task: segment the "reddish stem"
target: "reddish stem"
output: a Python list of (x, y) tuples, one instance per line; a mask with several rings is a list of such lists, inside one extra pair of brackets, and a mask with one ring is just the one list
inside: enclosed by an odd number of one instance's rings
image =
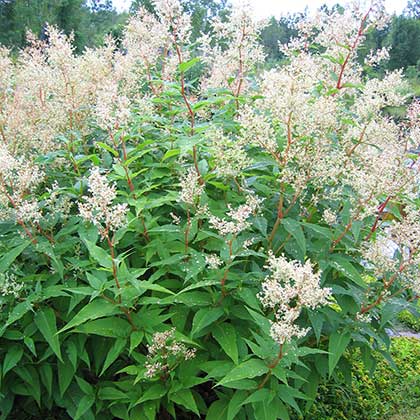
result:
[(347, 55), (342, 65), (341, 66), (336, 86), (336, 89), (341, 89), (342, 87), (342, 80), (344, 73), (346, 67), (359, 42), (360, 39), (363, 34), (366, 21), (372, 9), (372, 7), (371, 6), (365, 15), (362, 20), (355, 40), (353, 44), (351, 45), (350, 50)]

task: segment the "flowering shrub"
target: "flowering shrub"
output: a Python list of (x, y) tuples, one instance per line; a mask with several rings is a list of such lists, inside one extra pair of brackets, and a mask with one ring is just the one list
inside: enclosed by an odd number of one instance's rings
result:
[[(29, 37), (29, 46), (13, 62), (5, 48), (0, 50), (0, 213), (1, 367), (0, 410), (4, 419), (15, 408), (38, 415), (60, 407), (73, 419), (118, 418), (125, 419), (184, 418), (203, 416), (208, 419), (287, 419), (309, 410), (321, 380), (346, 370), (345, 350), (359, 349), (368, 368), (374, 366), (373, 350), (387, 355), (390, 342), (385, 330), (400, 311), (415, 305), (419, 292), (420, 233), (417, 148), (420, 141), (420, 103), (410, 105), (406, 119), (399, 124), (382, 114), (383, 107), (405, 104), (407, 87), (399, 70), (380, 79), (366, 80), (356, 57), (367, 30), (387, 24), (381, 0), (368, 5), (356, 2), (342, 12), (322, 13), (298, 23), (300, 36), (282, 48), (288, 59), (286, 65), (263, 73), (255, 71), (264, 56), (257, 37), (262, 26), (254, 22), (245, 8), (234, 10), (228, 21), (214, 20), (213, 33), (190, 45), (190, 21), (177, 0), (155, 0), (156, 16), (142, 9), (128, 22), (120, 51), (112, 39), (103, 47), (75, 56), (70, 39), (51, 26), (47, 42)], [(377, 58), (372, 52), (366, 65), (373, 65), (388, 55), (381, 50)]]

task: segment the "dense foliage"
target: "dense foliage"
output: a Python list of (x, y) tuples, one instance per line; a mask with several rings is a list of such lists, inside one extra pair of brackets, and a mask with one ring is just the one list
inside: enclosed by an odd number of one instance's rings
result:
[[(383, 108), (404, 105), (409, 91), (400, 71), (386, 73), (383, 79), (367, 79), (357, 53), (369, 30), (384, 28), (388, 21), (381, 1), (305, 18), (296, 23), (299, 36), (281, 47), (287, 64), (260, 74), (254, 70), (264, 63), (263, 47), (257, 42), (262, 28), (245, 9), (234, 9), (228, 20), (215, 17), (208, 32), (191, 45), (191, 19), (177, 0), (154, 0), (155, 13), (142, 8), (128, 21), (120, 49), (111, 38), (103, 47), (76, 55), (70, 39), (49, 25), (43, 42), (30, 35), (29, 46), (16, 59), (4, 48), (0, 50), (0, 296), (1, 307), (0, 352), (1, 367), (0, 408), (3, 419), (16, 410), (41, 416), (50, 411), (76, 419), (191, 418), (201, 416), (210, 419), (289, 419), (310, 411), (319, 386), (328, 379), (340, 381), (350, 366), (345, 355), (359, 351), (365, 367), (373, 371), (378, 353), (389, 359), (390, 340), (385, 330), (403, 309), (414, 308), (420, 292), (419, 265), (420, 226), (418, 187), (420, 128), (420, 102), (410, 104), (406, 118), (397, 122), (385, 115)], [(374, 67), (389, 56), (384, 49), (367, 54), (365, 67)]]
[(420, 344), (418, 340), (406, 338), (395, 338), (392, 343), (391, 350), (392, 356), (395, 363), (395, 369), (391, 369), (388, 363), (380, 360), (373, 375), (368, 375), (359, 354), (347, 355), (351, 364), (352, 378), (343, 376), (340, 381), (327, 381), (321, 384), (314, 404), (307, 416), (308, 419), (335, 420), (339, 419), (364, 420), (388, 419), (397, 420), (417, 420), (420, 407), (420, 376), (419, 372)]

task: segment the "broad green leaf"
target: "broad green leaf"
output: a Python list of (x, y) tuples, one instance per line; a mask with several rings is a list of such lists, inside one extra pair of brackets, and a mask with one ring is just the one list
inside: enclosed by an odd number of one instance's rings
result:
[(156, 383), (149, 387), (135, 404), (137, 405), (146, 401), (154, 400), (162, 398), (167, 392), (167, 390), (165, 386), (161, 383)]
[(331, 255), (331, 261), (329, 261), (329, 265), (334, 268), (355, 283), (363, 288), (367, 288), (367, 285), (356, 268), (352, 265), (350, 261), (339, 255)]
[(222, 348), (226, 354), (230, 357), (235, 364), (239, 363), (238, 362), (238, 355), (237, 338), (235, 328), (232, 324), (227, 323), (223, 323), (215, 326), (212, 330), (212, 335)]
[(113, 315), (119, 312), (118, 307), (104, 299), (99, 299), (99, 298), (89, 303), (79, 311), (67, 325), (57, 333), (61, 333), (67, 330), (75, 327), (87, 321), (108, 316)]
[(162, 286), (146, 281), (136, 280), (130, 283), (133, 284), (136, 289), (141, 290), (148, 290), (160, 292), (168, 294), (174, 295), (174, 293), (168, 289)]
[(82, 392), (86, 395), (94, 395), (94, 387), (89, 383), (83, 379), (77, 376), (75, 376), (76, 381), (78, 385)]
[(268, 403), (272, 400), (273, 396), (273, 395), (268, 388), (264, 388), (257, 390), (254, 392), (248, 397), (243, 401), (242, 405), (245, 405), (251, 403), (264, 401)]
[(21, 359), (23, 355), (23, 347), (20, 345), (13, 345), (11, 346), (10, 346), (4, 358), (2, 371), (3, 377), (12, 369), (15, 368)]
[(76, 413), (74, 417), (74, 420), (78, 420), (79, 419), (91, 408), (95, 401), (95, 397), (92, 395), (84, 395), (80, 400), (77, 405), (77, 409)]
[(170, 157), (177, 156), (180, 154), (181, 150), (179, 149), (170, 149), (172, 150), (168, 150), (164, 155), (162, 159), (162, 162), (170, 158)]
[(224, 312), (222, 308), (219, 307), (215, 308), (205, 308), (198, 310), (193, 319), (191, 335), (194, 336), (198, 333), (205, 328), (210, 325), (222, 316)]
[(302, 252), (303, 256), (306, 254), (306, 242), (304, 234), (301, 226), (300, 223), (295, 220), (291, 218), (286, 218), (282, 220), (282, 224), (288, 233), (290, 233), (296, 241), (298, 245)]
[(185, 72), (199, 62), (200, 62), (200, 58), (198, 57), (194, 57), (188, 61), (180, 63), (178, 67), (180, 73), (181, 71), (181, 73)]
[(51, 365), (46, 363), (40, 364), (39, 371), (41, 379), (41, 380), (46, 389), (48, 393), (48, 397), (52, 395), (53, 371)]
[(6, 328), (11, 325), (16, 321), (22, 318), (25, 314), (31, 310), (32, 310), (32, 306), (30, 298), (27, 298), (26, 301), (18, 303), (13, 309), (9, 316), (7, 321), (6, 323), (0, 331), (1, 331), (2, 334)]
[(351, 339), (350, 333), (335, 332), (330, 336), (328, 348), (329, 354), (328, 362), (329, 372), (330, 377), (339, 360), (346, 349)]
[(181, 389), (181, 390), (175, 393), (170, 395), (170, 400), (176, 403), (177, 404), (182, 406), (198, 415), (199, 415), (199, 411), (191, 390), (187, 389)]
[(253, 220), (253, 224), (263, 236), (266, 236), (267, 234), (267, 225), (268, 227), (267, 219), (263, 217), (257, 217)]
[(85, 238), (83, 238), (83, 242), (84, 242), (89, 252), (89, 255), (101, 266), (105, 268), (110, 269), (112, 268), (112, 260), (110, 254), (102, 248)]
[(26, 366), (22, 366), (14, 368), (14, 373), (16, 373), (22, 380), (28, 384), (28, 389), (31, 395), (35, 400), (39, 407), (41, 398), (41, 388), (38, 371), (34, 366), (28, 365)]
[(74, 376), (75, 370), (68, 357), (64, 357), (64, 363), (60, 362), (58, 362), (58, 381), (59, 385), (60, 395), (63, 396), (72, 381)]
[(111, 348), (108, 353), (101, 372), (100, 375), (101, 377), (108, 368), (118, 357), (124, 349), (126, 345), (126, 339), (122, 338), (118, 338), (115, 342)]
[(320, 226), (316, 224), (306, 223), (307, 222), (303, 222), (300, 224), (304, 227), (309, 229), (318, 234), (318, 236), (322, 236), (330, 240), (332, 240), (332, 232), (328, 228)]
[(179, 292), (178, 292), (176, 296), (178, 296), (181, 294), (191, 290), (208, 287), (214, 285), (220, 285), (220, 281), (219, 279), (215, 279), (213, 280), (208, 280), (200, 281), (189, 286)]
[(34, 321), (38, 329), (44, 337), (47, 342), (56, 355), (60, 361), (64, 361), (62, 359), (59, 339), (57, 334), (56, 317), (53, 309), (49, 307), (46, 307), (41, 309), (35, 314)]
[(144, 337), (144, 332), (142, 331), (133, 331), (130, 336), (130, 345), (129, 354), (131, 354), (134, 349), (137, 348), (142, 341)]
[(234, 394), (232, 398), (230, 399), (228, 407), (227, 418), (229, 420), (234, 420), (241, 409), (243, 403), (247, 397), (248, 393), (246, 391), (242, 390), (237, 390)]
[(229, 401), (224, 399), (222, 400), (217, 400), (213, 402), (209, 408), (209, 409), (206, 416), (206, 420), (226, 420), (227, 418), (227, 414), (229, 402)]
[(117, 400), (128, 399), (129, 397), (126, 393), (116, 388), (107, 386), (102, 388), (98, 391), (98, 396), (100, 400)]
[(262, 375), (268, 372), (269, 369), (263, 361), (259, 359), (251, 359), (247, 361), (240, 364), (234, 368), (217, 384), (218, 386), (227, 384), (228, 382), (238, 381), (242, 379), (251, 379)]
[(86, 334), (93, 334), (103, 336), (105, 337), (120, 338), (128, 337), (130, 333), (131, 329), (129, 322), (121, 318), (117, 318), (116, 316), (93, 320), (80, 325), (74, 329), (74, 332)]
[(112, 154), (113, 156), (118, 157), (118, 152), (112, 148), (112, 147), (105, 143), (101, 142), (95, 142), (96, 145), (106, 150)]
[(36, 349), (34, 341), (31, 337), (25, 336), (24, 339), (24, 343), (28, 348), (34, 356), (37, 356)]
[(3, 255), (0, 260), (0, 273), (3, 273), (7, 271), (11, 265), (20, 254), (28, 247), (31, 242), (30, 240), (24, 242), (10, 251)]

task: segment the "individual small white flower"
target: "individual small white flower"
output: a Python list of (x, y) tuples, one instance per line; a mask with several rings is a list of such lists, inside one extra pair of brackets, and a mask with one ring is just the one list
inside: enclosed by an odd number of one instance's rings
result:
[(170, 214), (168, 215), (170, 215), (172, 219), (174, 224), (177, 225), (179, 225), (181, 222), (181, 218), (172, 212), (170, 212)]

